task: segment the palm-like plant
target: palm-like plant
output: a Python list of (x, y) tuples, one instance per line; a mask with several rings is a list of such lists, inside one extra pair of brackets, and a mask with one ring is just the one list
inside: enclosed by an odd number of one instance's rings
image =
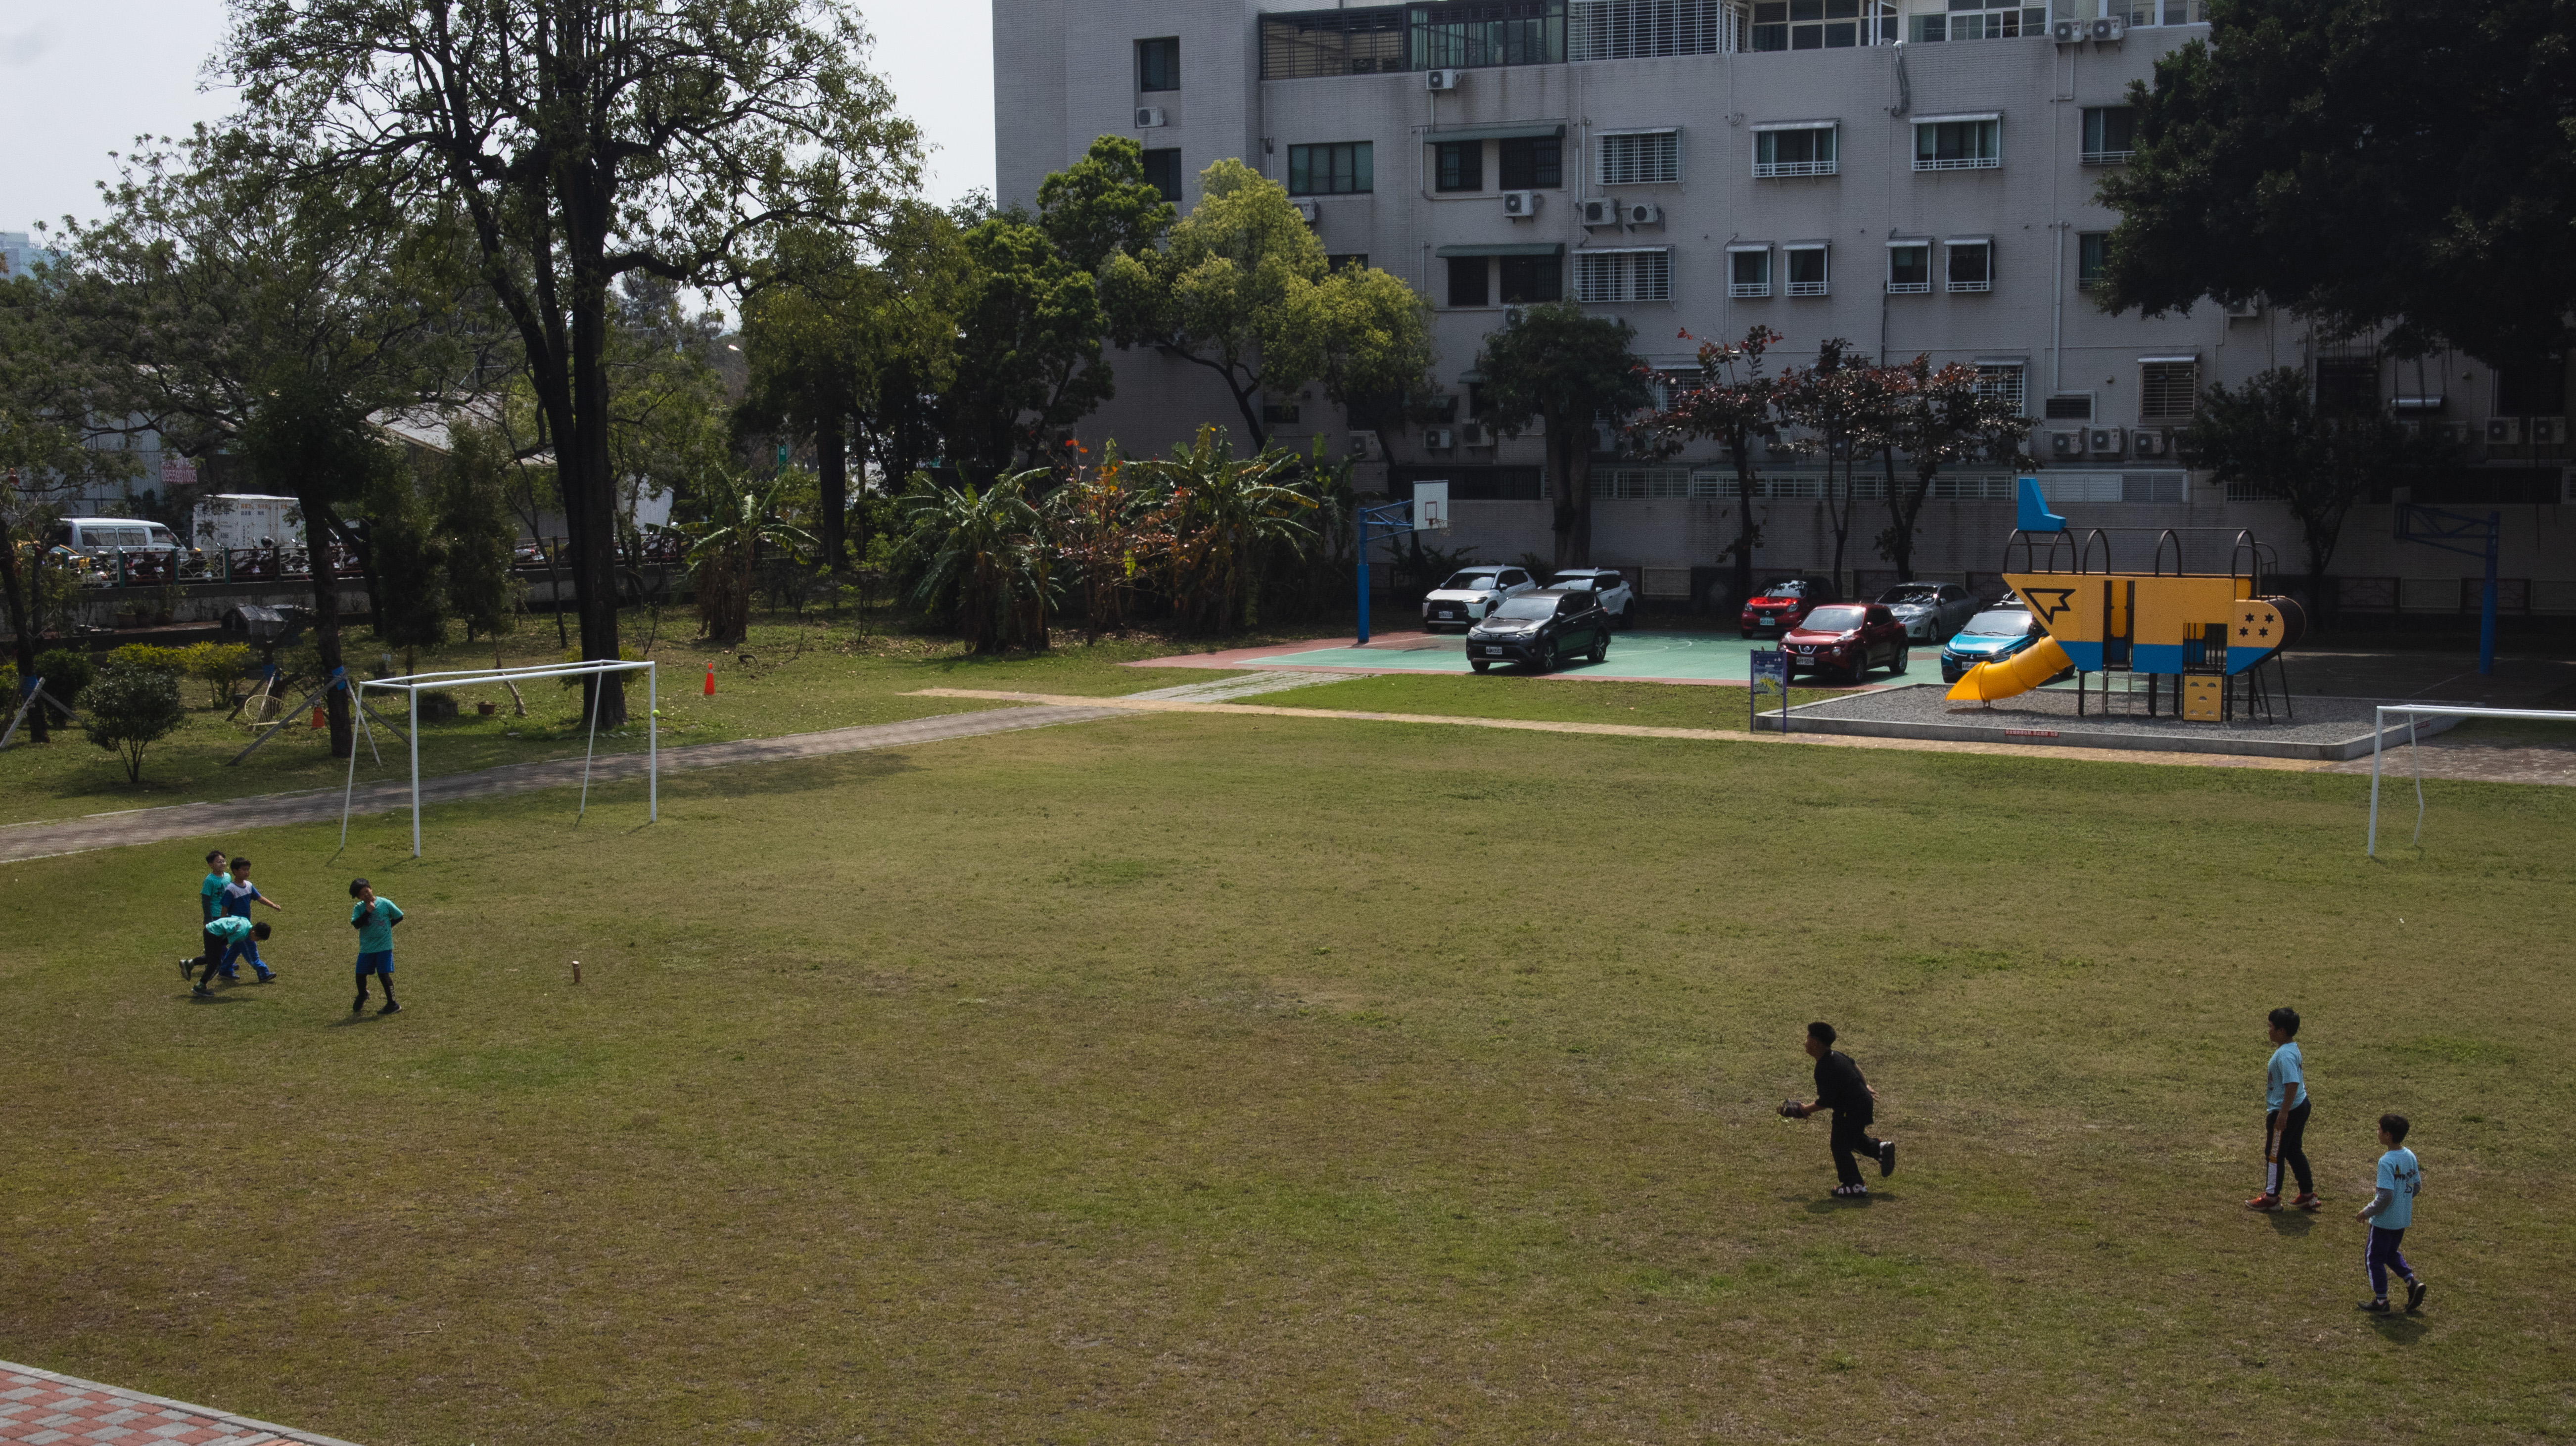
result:
[(713, 641), (727, 646), (745, 640), (762, 545), (815, 547), (815, 538), (779, 517), (779, 503), (786, 481), (784, 475), (761, 485), (719, 469), (706, 489), (710, 519), (691, 528), (695, 536), (689, 551), (703, 631)]
[(1270, 449), (1250, 459), (1237, 459), (1222, 428), (1202, 427), (1193, 443), (1177, 448), (1170, 457), (1135, 464), (1135, 470), (1158, 490), (1159, 513), (1168, 525), (1167, 555), (1175, 604), (1185, 619), (1218, 631), (1257, 624), (1259, 564), (1264, 550), (1281, 549), (1300, 557), (1317, 535), (1303, 514), (1318, 508), (1317, 500), (1291, 483), (1299, 459), (1283, 450)]
[(1044, 467), (1001, 476), (981, 491), (970, 485), (951, 490), (918, 476), (900, 503), (905, 534), (900, 550), (906, 562), (921, 569), (909, 600), (918, 611), (948, 614), (981, 654), (995, 652), (1013, 644), (1042, 649), (1048, 645), (1047, 613), (1057, 590), (1046, 520), (1029, 496), (1029, 486), (1050, 476)]
[(1083, 601), (1087, 634), (1095, 640), (1103, 628), (1123, 623), (1127, 600), (1152, 565), (1158, 521), (1154, 499), (1139, 489), (1136, 470), (1116, 456), (1113, 444), (1111, 456), (1096, 469), (1076, 465), (1042, 503), (1057, 559), (1069, 570)]

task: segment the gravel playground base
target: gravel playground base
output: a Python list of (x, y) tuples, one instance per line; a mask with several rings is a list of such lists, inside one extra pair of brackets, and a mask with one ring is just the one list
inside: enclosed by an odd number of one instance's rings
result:
[[(2300, 696), (2289, 711), (2275, 707), (2276, 722), (2205, 723), (2143, 713), (2143, 695), (2112, 694), (2107, 715), (2099, 693), (2087, 700), (2086, 714), (2077, 714), (2077, 695), (2070, 689), (2041, 689), (1994, 705), (1951, 701), (1944, 685), (1929, 684), (1847, 695), (1790, 709), (1785, 731), (2174, 752), (2200, 752), (2337, 761), (2368, 755), (2377, 703), (2403, 701)], [(2452, 726), (2450, 718), (2426, 718), (2417, 725), (2417, 737), (2429, 737)], [(1764, 713), (1757, 721), (1758, 728), (1782, 732), (1780, 715)], [(2393, 725), (2386, 740), (2391, 746), (2408, 742), (2407, 728)]]

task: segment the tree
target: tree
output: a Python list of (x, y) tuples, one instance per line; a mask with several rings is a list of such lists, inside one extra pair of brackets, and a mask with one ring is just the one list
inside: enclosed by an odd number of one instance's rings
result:
[(1097, 276), (1115, 255), (1143, 255), (1154, 249), (1170, 229), (1178, 212), (1144, 175), (1142, 144), (1128, 136), (1102, 135), (1094, 141), (1083, 159), (1063, 171), (1051, 173), (1040, 183), (1037, 222), (1061, 257), (1086, 274)]
[(918, 573), (909, 598), (918, 611), (945, 617), (968, 635), (977, 653), (995, 653), (1016, 643), (1036, 650), (1048, 647), (1046, 616), (1056, 590), (1045, 520), (1029, 497), (1029, 486), (1047, 479), (1045, 469), (1032, 469), (995, 479), (989, 486), (940, 487), (921, 476), (901, 500), (903, 527), (902, 559)]
[(2383, 417), (2325, 417), (2314, 411), (2308, 378), (2300, 368), (2282, 367), (2258, 373), (2236, 390), (2214, 384), (2203, 393), (2192, 423), (2178, 438), (2178, 452), (2189, 466), (2211, 470), (2216, 483), (2247, 486), (2286, 505), (2300, 526), (2305, 551), (2307, 596), (2313, 609), (2326, 606), (2325, 578), (2349, 509), (2401, 470), (2442, 460), (2442, 444), (2408, 437), (2396, 421)]
[[(221, 66), (242, 89), (248, 113), (273, 133), (300, 139), (312, 169), (328, 175), (352, 166), (382, 167), (391, 199), (416, 214), (461, 214), (488, 286), (516, 331), (559, 468), (586, 660), (618, 658), (616, 480), (611, 467), (610, 286), (639, 270), (681, 285), (728, 285), (748, 275), (759, 239), (778, 226), (803, 223), (867, 233), (883, 223), (893, 194), (917, 183), (917, 137), (880, 80), (864, 68), (867, 35), (842, 0), (240, 0)], [(606, 726), (626, 720), (622, 686), (614, 673), (585, 681), (587, 708)]]
[[(2031, 423), (2008, 397), (1982, 389), (1974, 367), (1953, 363), (1936, 369), (1920, 354), (1904, 367), (1891, 369), (1892, 410), (1880, 451), (1887, 473), (1887, 498), (1892, 522), (1878, 537), (1878, 551), (1895, 564), (1900, 580), (1911, 580), (1913, 548), (1921, 511), (1941, 466), (1989, 458), (2007, 451), (2030, 433)], [(1900, 451), (1912, 462), (1912, 477), (1899, 479), (1895, 458)]]
[(107, 668), (81, 695), (80, 704), (87, 714), (83, 727), (91, 743), (120, 755), (132, 783), (139, 783), (142, 762), (147, 748), (185, 725), (187, 713), (175, 673), (159, 668), (124, 666)]
[(1549, 493), (1554, 502), (1555, 566), (1589, 565), (1592, 523), (1588, 480), (1596, 419), (1619, 419), (1652, 403), (1648, 374), (1630, 349), (1635, 329), (1618, 319), (1590, 317), (1572, 301), (1526, 307), (1507, 315), (1504, 326), (1487, 335), (1475, 364), (1484, 377), (1485, 419), (1506, 435), (1516, 437), (1536, 423), (1541, 429)]
[(441, 647), (447, 640), (451, 605), (447, 587), (450, 559), (448, 541), (437, 529), (435, 512), (406, 459), (388, 447), (379, 447), (371, 461), (364, 504), (367, 517), (366, 538), (377, 595), (373, 628), (378, 643), (405, 651), (404, 674), (417, 672), (417, 651)]
[(1428, 302), (1407, 283), (1386, 271), (1345, 262), (1322, 284), (1305, 291), (1299, 299), (1301, 313), (1288, 329), (1288, 340), (1310, 352), (1297, 365), (1317, 377), (1328, 400), (1343, 407), (1351, 427), (1378, 432), (1382, 450), (1391, 453), (1389, 432), (1411, 415), (1427, 419), (1431, 388), (1429, 374), (1434, 359)]
[[(1726, 554), (1734, 560), (1733, 602), (1752, 595), (1752, 554), (1761, 534), (1752, 509), (1759, 484), (1753, 446), (1778, 439), (1780, 423), (1775, 381), (1763, 374), (1766, 349), (1783, 339), (1779, 333), (1757, 323), (1738, 344), (1702, 343), (1698, 351), (1701, 382), (1675, 395), (1668, 410), (1653, 418), (1650, 425), (1670, 438), (1693, 438), (1717, 442), (1725, 451), (1736, 475), (1739, 532)], [(1679, 333), (1680, 339), (1692, 339), (1686, 330)]]
[(2550, 0), (2431, 0), (2427, 5), (2357, 7), (2328, 0), (2214, 0), (2210, 36), (2157, 60), (2153, 86), (2134, 86), (2136, 155), (2099, 186), (2100, 201), (2123, 214), (2109, 241), (2100, 299), (2107, 310), (2165, 314), (2209, 297), (2232, 303), (2258, 294), (2346, 334), (2393, 323), (2389, 346), (2412, 355), (2446, 342), (2504, 365), (2559, 350), (2576, 303), (2576, 271), (2566, 264), (2576, 224), (2576, 64), (2576, 11)]
[(1808, 433), (1800, 447), (1821, 453), (1826, 461), (1824, 501), (1834, 542), (1832, 572), (1841, 577), (1849, 534), (1856, 517), (1856, 471), (1860, 458), (1883, 450), (1893, 421), (1891, 388), (1886, 374), (1850, 355), (1848, 340), (1833, 337), (1820, 345), (1817, 361), (1811, 368), (1786, 371), (1778, 381), (1778, 406), (1783, 417)]
[(1036, 225), (997, 216), (985, 219), (960, 238), (965, 264), (954, 375), (944, 394), (941, 412), (952, 461), (990, 479), (1017, 464), (1032, 467), (1054, 437), (1107, 400), (1115, 392), (1111, 369), (1099, 359), (1107, 323), (1092, 276), (1058, 252), (1046, 232)]
[(435, 527), (446, 548), (444, 587), (451, 611), (464, 626), (470, 642), (477, 633), (492, 639), (514, 630), (523, 587), (514, 573), (516, 535), (507, 495), (515, 463), (497, 430), (459, 417), (450, 424), (450, 449), (433, 470), (431, 488)]
[(1203, 425), (1192, 442), (1176, 448), (1170, 457), (1132, 464), (1155, 490), (1174, 604), (1184, 618), (1216, 632), (1256, 624), (1261, 563), (1267, 551), (1302, 553), (1315, 531), (1300, 514), (1314, 510), (1317, 501), (1289, 484), (1299, 460), (1281, 449), (1267, 449), (1253, 458), (1237, 459), (1223, 429)]
[(784, 472), (763, 486), (728, 471), (717, 473), (706, 490), (708, 520), (698, 526), (690, 551), (699, 611), (705, 636), (719, 645), (737, 645), (745, 640), (763, 545), (816, 546), (814, 537), (780, 518), (780, 500), (789, 478)]

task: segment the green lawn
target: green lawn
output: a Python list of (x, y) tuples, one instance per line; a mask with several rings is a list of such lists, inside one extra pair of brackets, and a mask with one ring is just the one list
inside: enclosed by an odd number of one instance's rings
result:
[[(1415, 674), (1382, 674), (1323, 684), (1244, 701), (1325, 709), (1750, 731), (1749, 690), (1743, 687), (1632, 682), (1593, 682), (1570, 676)], [(1790, 702), (1793, 707), (1839, 695), (1839, 690), (1791, 689)]]
[[(0, 1356), (387, 1446), (538, 1442), (1762, 1440), (2535, 1442), (2576, 1431), (2561, 1312), (2576, 1253), (2558, 1133), (2576, 1017), (2564, 979), (2576, 791), (2433, 782), (2424, 849), (2361, 859), (2363, 780), (2340, 776), (1160, 714), (665, 781), (660, 827), (614, 789), (578, 830), (561, 792), (436, 809), (417, 864), (395, 819), (370, 819), (336, 861), (328, 827), (226, 835), (278, 898), (277, 983), (191, 1004), (168, 961), (190, 942), (197, 841), (0, 868)], [(1801, 1025), (1840, 1024), (1906, 1161), (1865, 1208), (1827, 1202), (1826, 1124), (1780, 1121), (1772, 1104), (1807, 1087)], [(2264, 1011), (2303, 1009), (2326, 1214), (2268, 1220), (2237, 1208), (2257, 1180)], [(2434, 1287), (2419, 1319), (2355, 1315), (2373, 1116), (2411, 1113), (2427, 1182), (2407, 1247)], [(344, 885), (358, 871), (403, 903), (402, 1016), (348, 1020)]]

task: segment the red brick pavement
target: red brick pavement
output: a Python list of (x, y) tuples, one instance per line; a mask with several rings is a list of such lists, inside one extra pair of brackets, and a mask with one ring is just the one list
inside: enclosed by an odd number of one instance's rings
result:
[(345, 1441), (246, 1418), (211, 1408), (181, 1403), (0, 1360), (0, 1442), (10, 1446), (51, 1446), (55, 1443), (120, 1443), (126, 1446), (351, 1446)]

